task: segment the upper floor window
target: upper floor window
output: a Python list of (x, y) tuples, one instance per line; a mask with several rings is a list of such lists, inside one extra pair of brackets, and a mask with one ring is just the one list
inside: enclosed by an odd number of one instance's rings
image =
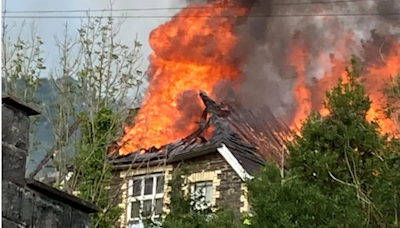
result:
[(195, 207), (200, 210), (205, 209), (211, 206), (212, 196), (213, 187), (213, 183), (212, 181), (208, 181), (206, 182), (197, 182), (192, 184), (191, 186), (192, 198), (194, 199), (196, 203)]
[(163, 172), (158, 174), (139, 176), (135, 177), (129, 181), (128, 213), (128, 223), (129, 227), (136, 228), (143, 227), (142, 220), (145, 219), (150, 219), (156, 221), (161, 218), (163, 205), (164, 189), (164, 176)]

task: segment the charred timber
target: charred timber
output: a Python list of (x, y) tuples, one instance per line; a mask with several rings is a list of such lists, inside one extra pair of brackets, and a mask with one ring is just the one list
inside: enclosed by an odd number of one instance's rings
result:
[[(205, 145), (219, 145), (223, 143), (237, 151), (242, 151), (244, 156), (248, 159), (255, 161), (261, 161), (257, 154), (261, 154), (265, 158), (280, 164), (285, 152), (285, 142), (290, 135), (290, 131), (287, 125), (283, 121), (277, 120), (271, 112), (267, 112), (263, 118), (258, 118), (250, 111), (246, 109), (238, 102), (232, 101), (218, 104), (202, 90), (199, 94), (205, 106), (205, 108), (198, 123), (198, 129), (186, 137), (177, 141), (158, 148), (153, 147), (146, 150), (140, 150), (134, 154), (156, 153), (163, 154), (169, 158), (169, 152), (179, 155), (179, 151), (185, 151), (192, 150), (191, 148), (208, 147)], [(208, 141), (203, 135), (210, 126), (214, 126), (211, 139)], [(109, 152), (114, 151), (118, 152), (119, 145), (115, 143), (109, 147)], [(132, 155), (120, 156), (123, 157), (129, 157)], [(253, 152), (258, 151), (258, 153)]]

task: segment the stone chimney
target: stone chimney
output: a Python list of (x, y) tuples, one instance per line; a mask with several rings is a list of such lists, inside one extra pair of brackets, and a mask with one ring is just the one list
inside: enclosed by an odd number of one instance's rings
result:
[(15, 98), (9, 95), (3, 95), (2, 96), (2, 158), (3, 180), (7, 180), (23, 187), (25, 186), (25, 181), (26, 161), (29, 145), (29, 131), (30, 123), (29, 116), (40, 114), (38, 110), (20, 102)]
[(26, 165), (26, 161), (29, 145), (29, 131), (30, 123), (29, 116), (40, 114), (38, 110), (23, 103), (11, 96), (3, 94), (2, 97), (2, 205), (2, 226), (9, 228), (26, 228), (30, 227), (51, 228), (87, 228), (91, 227), (91, 223), (89, 214), (97, 212), (100, 209), (88, 202), (32, 179), (25, 179)]

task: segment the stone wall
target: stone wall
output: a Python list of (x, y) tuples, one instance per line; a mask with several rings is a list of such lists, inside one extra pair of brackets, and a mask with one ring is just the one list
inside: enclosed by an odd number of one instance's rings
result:
[(185, 167), (190, 170), (190, 174), (196, 173), (200, 173), (215, 172), (218, 179), (218, 184), (215, 189), (216, 193), (217, 191), (215, 202), (217, 206), (225, 207), (226, 206), (234, 210), (234, 211), (239, 219), (240, 217), (241, 208), (244, 206), (244, 202), (240, 199), (243, 199), (242, 195), (243, 195), (242, 181), (239, 176), (218, 152), (212, 154), (185, 161)]
[(162, 163), (156, 166), (148, 166), (144, 163), (143, 168), (121, 169), (114, 170), (114, 180), (111, 186), (113, 192), (118, 192), (120, 197), (117, 202), (124, 211), (119, 220), (119, 227), (125, 228), (128, 214), (127, 207), (127, 200), (129, 184), (128, 183), (130, 179), (134, 176), (159, 172), (165, 172), (165, 178), (164, 189), (166, 189), (164, 196), (164, 206), (163, 210), (166, 214), (169, 212), (166, 204), (170, 204), (169, 194), (171, 187), (167, 185), (171, 179), (173, 174), (178, 166), (184, 165), (189, 172), (188, 178), (190, 182), (205, 181), (213, 181), (213, 187), (212, 204), (225, 208), (226, 207), (233, 209), (239, 220), (241, 217), (239, 213), (248, 212), (249, 208), (248, 201), (246, 194), (247, 189), (245, 184), (239, 176), (220, 154), (216, 150), (214, 153), (207, 155), (184, 161), (184, 163), (177, 163), (165, 165)]
[[(114, 199), (113, 204), (113, 206), (120, 206), (125, 211), (126, 211), (126, 207), (123, 203), (124, 198), (126, 201), (127, 189), (127, 185), (125, 179), (125, 178), (120, 177), (119, 172), (115, 172), (114, 171), (112, 180), (110, 186), (110, 190), (111, 198)], [(121, 227), (121, 221), (125, 219), (125, 213), (122, 213), (122, 214), (116, 225), (116, 227)]]
[(90, 227), (90, 219), (89, 214), (96, 212), (98, 209), (90, 203), (81, 200), (73, 196), (34, 180), (25, 180), (26, 160), (29, 144), (29, 116), (39, 114), (39, 112), (18, 101), (17, 99), (7, 95), (2, 95), (2, 167), (3, 171), (2, 175), (2, 221), (3, 227), (10, 228), (85, 228)]

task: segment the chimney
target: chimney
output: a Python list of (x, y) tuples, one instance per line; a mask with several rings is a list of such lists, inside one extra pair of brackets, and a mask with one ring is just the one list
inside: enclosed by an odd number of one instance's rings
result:
[(2, 166), (3, 170), (2, 183), (2, 221), (3, 227), (27, 227), (58, 228), (69, 227), (73, 228), (82, 227), (91, 227), (90, 213), (98, 212), (100, 209), (91, 203), (83, 200), (33, 179), (25, 179), (26, 165), (26, 160), (29, 144), (29, 133), (30, 123), (29, 116), (41, 114), (36, 109), (25, 104), (14, 97), (7, 94), (2, 94)]
[(2, 168), (3, 180), (7, 180), (23, 187), (25, 186), (26, 158), (28, 153), (29, 143), (29, 133), (30, 123), (29, 116), (37, 115), (41, 113), (36, 109), (27, 105), (10, 95), (6, 94), (2, 94)]

